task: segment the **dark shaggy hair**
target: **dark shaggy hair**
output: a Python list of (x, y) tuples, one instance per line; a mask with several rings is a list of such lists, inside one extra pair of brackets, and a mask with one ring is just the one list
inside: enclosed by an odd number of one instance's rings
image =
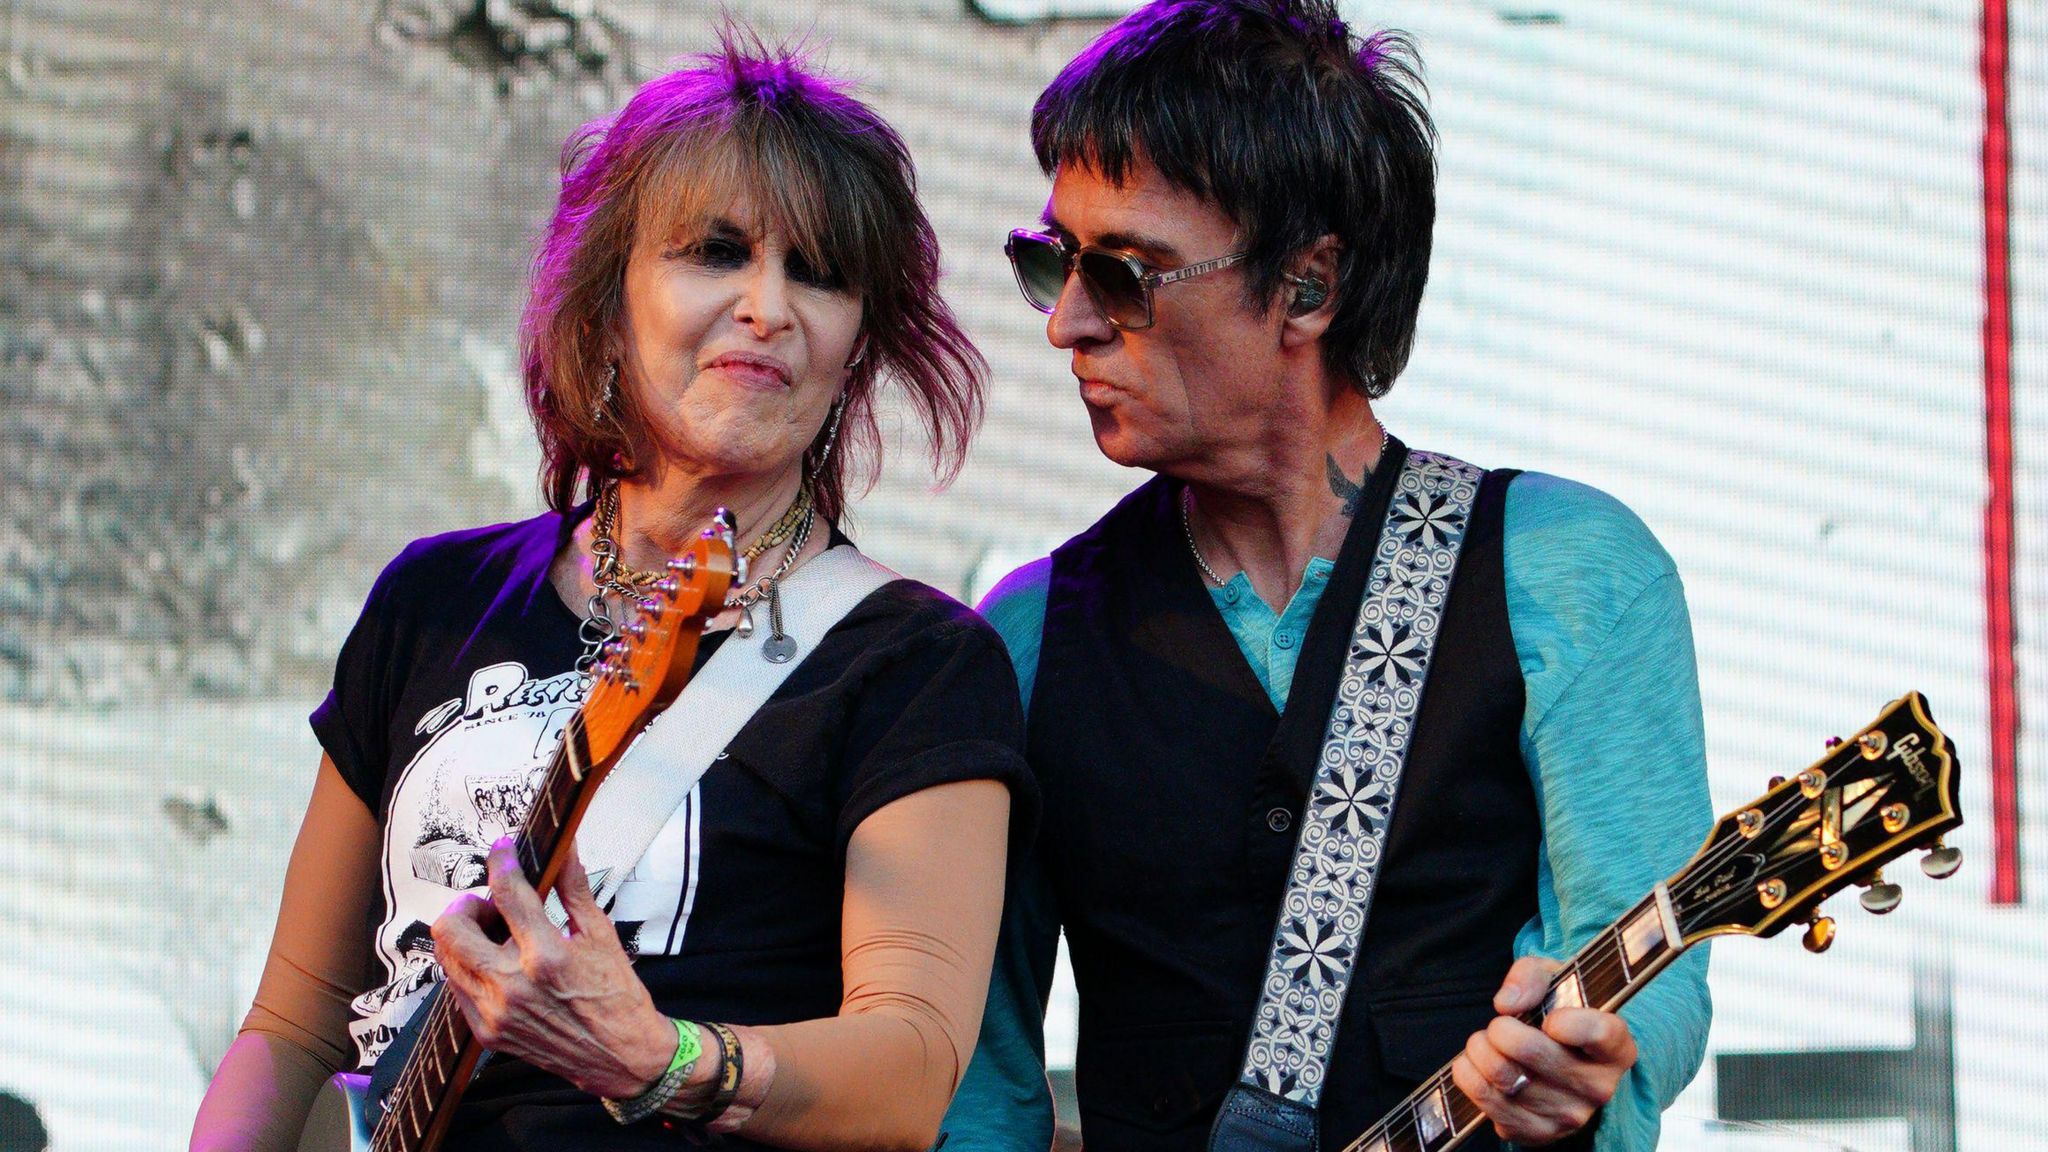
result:
[(1327, 233), (1342, 242), (1333, 294), (1336, 311), (1323, 341), (1324, 365), (1375, 398), (1387, 393), (1409, 357), (1427, 275), (1435, 210), (1435, 131), (1424, 103), (1419, 57), (1409, 37), (1395, 31), (1355, 37), (1329, 0), (1157, 0), (1122, 19), (1068, 65), (1037, 100), (1031, 122), (1036, 158), (1049, 176), (1062, 164), (1082, 164), (1119, 183), (1137, 166), (1149, 163), (1171, 184), (1212, 202), (1238, 223), (1248, 252), (1248, 306), (1271, 307), (1291, 261)]
[[(850, 486), (871, 481), (882, 451), (874, 398), (883, 376), (898, 382), (929, 436), (941, 480), (955, 475), (982, 412), (986, 365), (938, 293), (939, 257), (936, 235), (917, 198), (913, 165), (903, 141), (874, 111), (810, 68), (796, 49), (767, 47), (751, 34), (728, 25), (718, 49), (644, 85), (618, 114), (579, 129), (564, 146), (561, 195), (534, 261), (531, 290), (521, 325), (522, 368), (529, 406), (543, 450), (542, 487), (551, 507), (564, 511), (603, 483), (644, 469), (652, 444), (629, 389), (622, 388), (601, 419), (594, 411), (624, 313), (624, 277), (638, 236), (693, 233), (742, 197), (815, 268), (829, 269), (863, 300), (864, 352), (849, 381), (839, 443), (816, 482), (817, 507), (830, 520), (841, 516)], [(823, 448), (823, 430), (806, 455), (813, 462)]]

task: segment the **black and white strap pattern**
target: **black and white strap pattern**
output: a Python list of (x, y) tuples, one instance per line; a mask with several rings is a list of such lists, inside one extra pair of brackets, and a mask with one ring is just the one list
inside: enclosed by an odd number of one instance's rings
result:
[(1444, 618), (1458, 557), (1483, 471), (1451, 457), (1411, 451), (1402, 469), (1375, 556), (1301, 826), (1288, 886), (1276, 928), (1241, 1081), (1314, 1108), (1320, 1095), (1337, 1026), (1364, 930), (1383, 847), (1430, 660)]

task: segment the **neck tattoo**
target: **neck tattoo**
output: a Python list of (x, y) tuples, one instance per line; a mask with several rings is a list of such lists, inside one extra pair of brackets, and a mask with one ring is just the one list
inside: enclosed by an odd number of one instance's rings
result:
[[(1347, 518), (1354, 515), (1363, 496), (1365, 480), (1371, 476), (1373, 470), (1370, 466), (1364, 470), (1359, 481), (1355, 483), (1347, 479), (1333, 454), (1326, 454), (1327, 481), (1333, 494), (1343, 502), (1343, 513)], [(1374, 457), (1375, 465), (1384, 455), (1390, 437), (1386, 429), (1382, 424), (1382, 436)]]
[[(1347, 518), (1355, 515), (1362, 498), (1366, 480), (1370, 478), (1379, 461), (1383, 459), (1391, 436), (1382, 423), (1382, 435), (1374, 456), (1374, 464), (1364, 470), (1359, 481), (1354, 483), (1346, 477), (1332, 454), (1326, 454), (1327, 479), (1333, 494), (1343, 501), (1343, 513)], [(1184, 487), (1180, 507), (1182, 527), (1192, 557), (1203, 576), (1217, 588), (1227, 587), (1228, 583), (1209, 565), (1197, 544), (1191, 521), (1192, 490)]]

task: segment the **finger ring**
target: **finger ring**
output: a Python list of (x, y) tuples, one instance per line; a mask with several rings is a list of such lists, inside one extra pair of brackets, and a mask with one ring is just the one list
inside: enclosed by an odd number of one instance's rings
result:
[(1532, 1079), (1525, 1073), (1520, 1073), (1505, 1091), (1504, 1095), (1511, 1098), (1516, 1096), (1530, 1085)]

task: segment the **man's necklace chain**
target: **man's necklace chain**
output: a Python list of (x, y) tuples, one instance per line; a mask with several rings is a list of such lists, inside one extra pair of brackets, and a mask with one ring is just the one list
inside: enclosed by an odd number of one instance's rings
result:
[[(1228, 581), (1218, 575), (1205, 559), (1196, 541), (1191, 522), (1192, 490), (1184, 486), (1180, 503), (1180, 517), (1184, 535), (1192, 557), (1200, 571), (1211, 584), (1219, 588), (1227, 587)], [(1390, 438), (1387, 428), (1382, 424), (1382, 437), (1375, 454), (1375, 468), (1383, 458)], [(1372, 469), (1368, 469), (1361, 482), (1370, 477)]]

